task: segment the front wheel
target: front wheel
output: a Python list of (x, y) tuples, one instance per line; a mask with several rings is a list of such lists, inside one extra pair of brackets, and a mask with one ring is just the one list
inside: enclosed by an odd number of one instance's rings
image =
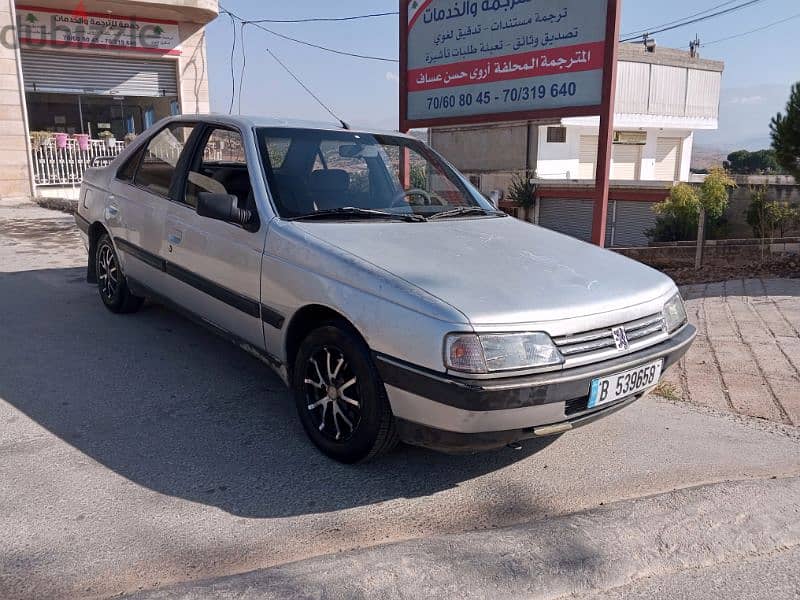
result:
[(105, 233), (100, 239), (98, 243), (95, 256), (98, 287), (101, 299), (106, 308), (115, 313), (120, 314), (137, 312), (143, 305), (144, 299), (131, 293), (126, 280), (123, 274), (117, 254), (109, 236)]
[(398, 441), (394, 420), (385, 390), (367, 346), (346, 323), (332, 322), (313, 331), (302, 343), (296, 358), (293, 373), (293, 391), (300, 419), (306, 432), (316, 446), (324, 453), (335, 460), (349, 464), (366, 461), (392, 449)]

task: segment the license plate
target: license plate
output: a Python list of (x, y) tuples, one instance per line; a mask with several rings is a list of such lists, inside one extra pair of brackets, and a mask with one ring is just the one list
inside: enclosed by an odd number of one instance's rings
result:
[(592, 408), (613, 402), (620, 399), (627, 398), (654, 387), (658, 384), (663, 368), (663, 359), (662, 360), (604, 378), (599, 378), (592, 381), (588, 408)]

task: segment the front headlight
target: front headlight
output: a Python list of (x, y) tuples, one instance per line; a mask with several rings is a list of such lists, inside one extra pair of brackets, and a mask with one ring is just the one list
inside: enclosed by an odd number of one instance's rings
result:
[(564, 359), (548, 335), (543, 333), (521, 333), (519, 334), (452, 334), (447, 337), (445, 343), (445, 363), (448, 368), (458, 371), (477, 374), (534, 368), (561, 364)]
[(672, 333), (684, 325), (687, 321), (687, 315), (683, 301), (681, 297), (680, 293), (676, 293), (665, 305), (663, 311), (665, 326), (668, 333)]

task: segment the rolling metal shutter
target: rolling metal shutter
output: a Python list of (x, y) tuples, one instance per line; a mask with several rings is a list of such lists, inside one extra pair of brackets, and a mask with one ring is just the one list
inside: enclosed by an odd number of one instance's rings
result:
[(596, 175), (597, 153), (599, 140), (598, 136), (580, 136), (579, 161), (579, 168), (578, 179), (587, 180), (595, 180)]
[(650, 243), (645, 232), (655, 227), (656, 214), (652, 211), (653, 203), (647, 202), (625, 201), (617, 201), (616, 206), (616, 218), (614, 240), (613, 245), (617, 247), (631, 247), (646, 246)]
[(641, 156), (642, 146), (638, 145), (618, 144), (614, 144), (612, 153), (611, 180), (634, 180), (638, 178), (639, 168), (641, 161)]
[(148, 60), (76, 54), (21, 50), (22, 68), (26, 91), (96, 95), (142, 96), (147, 97), (176, 96), (178, 92), (177, 77), (177, 63), (173, 60)]
[(655, 175), (655, 179), (659, 181), (668, 181), (673, 182), (679, 179), (678, 169), (681, 143), (682, 143), (682, 138), (658, 138), (656, 154)]
[(585, 241), (591, 241), (591, 235), (593, 212), (593, 204), (592, 200), (558, 199), (545, 198), (541, 200), (539, 212), (539, 225), (555, 231), (569, 235)]

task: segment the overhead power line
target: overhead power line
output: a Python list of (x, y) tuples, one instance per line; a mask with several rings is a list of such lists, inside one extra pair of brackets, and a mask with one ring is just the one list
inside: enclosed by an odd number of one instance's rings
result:
[(234, 65), (235, 61), (235, 55), (237, 40), (237, 36), (236, 23), (232, 14), (228, 14), (231, 20), (233, 35), (230, 59), (231, 89), (231, 96), (228, 114), (232, 114), (236, 95), (236, 86)]
[(704, 46), (708, 46), (739, 38), (759, 32), (763, 31), (792, 20), (800, 18), (800, 13), (788, 17), (761, 27), (726, 37), (702, 44)]
[(622, 34), (622, 37), (628, 37), (640, 35), (647, 33), (659, 28), (676, 24), (688, 19), (704, 15), (717, 9), (733, 4), (740, 0), (728, 0), (728, 1), (713, 6), (707, 9), (669, 22), (656, 25)]
[[(659, 28), (653, 31), (646, 32), (644, 35), (653, 35), (673, 30), (697, 23), (737, 11), (742, 9), (766, 1), (764, 0), (749, 0), (749, 1), (704, 16), (686, 20), (676, 24), (666, 27)], [(622, 43), (637, 40), (643, 35), (637, 35), (621, 39)]]
[(395, 63), (399, 63), (398, 59), (362, 54), (336, 49), (324, 46), (307, 41), (282, 34), (266, 27), (262, 24), (257, 22), (247, 20), (220, 5), (221, 11), (228, 15), (233, 19), (250, 24), (274, 36), (299, 44), (311, 47), (334, 54), (367, 60)]
[(310, 18), (288, 19), (260, 19), (246, 21), (249, 23), (297, 23), (320, 22), (337, 22), (376, 18), (388, 16), (396, 16), (400, 13), (396, 11), (392, 12), (387, 12), (341, 17), (320, 17)]
[(241, 22), (240, 33), (241, 51), (242, 61), (239, 81), (238, 94), (238, 114), (241, 115), (243, 89), (245, 78), (247, 62), (247, 57), (245, 39), (245, 31), (247, 24)]

